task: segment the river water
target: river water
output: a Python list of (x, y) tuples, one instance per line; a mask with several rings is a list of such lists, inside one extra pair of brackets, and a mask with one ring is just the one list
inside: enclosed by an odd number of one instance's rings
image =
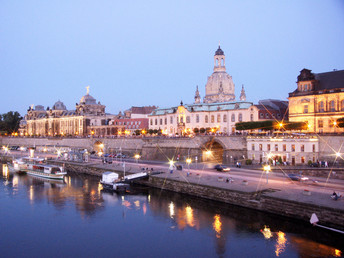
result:
[(10, 174), (4, 164), (1, 169), (0, 186), (0, 257), (330, 257), (341, 257), (343, 253), (343, 236), (314, 227), (309, 224), (255, 211), (160, 190), (140, 187), (132, 187), (130, 194), (122, 195), (102, 191), (97, 177), (69, 174), (63, 182), (55, 182), (26, 175)]

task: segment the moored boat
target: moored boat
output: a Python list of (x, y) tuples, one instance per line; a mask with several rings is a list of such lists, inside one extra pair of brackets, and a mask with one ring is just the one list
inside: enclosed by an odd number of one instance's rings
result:
[(28, 166), (27, 171), (26, 169), (27, 174), (40, 177), (51, 179), (60, 180), (64, 179), (64, 176), (68, 173), (64, 171), (63, 167), (58, 166), (54, 165), (38, 164), (28, 164)]
[(113, 172), (107, 171), (102, 174), (102, 178), (100, 181), (103, 187), (103, 189), (119, 192), (124, 192), (128, 190), (129, 190), (129, 184), (124, 182), (120, 180), (118, 174)]
[(37, 158), (25, 157), (21, 157), (23, 158), (14, 159), (11, 164), (10, 162), (8, 165), (8, 167), (11, 172), (20, 173), (24, 173), (27, 171), (29, 164), (43, 164), (45, 160), (42, 158)]

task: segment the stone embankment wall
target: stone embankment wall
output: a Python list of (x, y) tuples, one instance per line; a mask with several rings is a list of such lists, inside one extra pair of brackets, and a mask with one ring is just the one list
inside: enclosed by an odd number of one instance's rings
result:
[(140, 154), (142, 159), (151, 160), (157, 160), (166, 161), (171, 159), (175, 159), (179, 154), (181, 161), (186, 157), (198, 157), (200, 162), (205, 147), (208, 143), (215, 142), (222, 146), (224, 153), (223, 155), (225, 163), (233, 162), (234, 160), (241, 159), (245, 156), (247, 157), (246, 142), (246, 138), (241, 136), (226, 137), (224, 136), (219, 137), (209, 136), (197, 136), (199, 137), (187, 138), (173, 138), (155, 137), (133, 138), (32, 138), (6, 137), (0, 138), (0, 144), (14, 146), (14, 145), (30, 147), (33, 146), (53, 146), (57, 147), (67, 146), (71, 148), (93, 150), (96, 144), (103, 143), (105, 152), (121, 152), (129, 156), (133, 156), (136, 154)]
[(343, 210), (339, 210), (326, 207), (319, 206), (288, 200), (271, 197), (261, 194), (260, 195), (255, 192), (244, 192), (209, 186), (177, 181), (170, 179), (151, 177), (146, 181), (141, 180), (141, 184), (162, 189), (190, 195), (211, 200), (214, 200), (239, 206), (271, 213), (292, 218), (303, 220), (309, 223), (310, 215), (315, 212), (323, 224), (337, 228), (344, 229), (344, 221), (337, 218), (343, 218), (344, 214)]

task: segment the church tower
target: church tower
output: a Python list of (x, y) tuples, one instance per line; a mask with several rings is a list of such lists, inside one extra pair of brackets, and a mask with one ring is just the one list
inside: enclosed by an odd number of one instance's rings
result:
[(193, 103), (197, 104), (201, 102), (201, 99), (198, 88), (198, 84), (196, 87), (195, 98), (195, 102)]
[(205, 87), (206, 92), (206, 96), (204, 98), (204, 102), (207, 103), (226, 102), (235, 100), (235, 96), (234, 92), (235, 90), (235, 86), (230, 75), (227, 74), (225, 64), (225, 56), (224, 52), (219, 45), (219, 46), (215, 53), (214, 58), (214, 67), (213, 74), (208, 77), (207, 83)]
[(240, 96), (240, 101), (246, 101), (246, 93), (245, 95), (244, 85), (242, 85), (242, 88)]

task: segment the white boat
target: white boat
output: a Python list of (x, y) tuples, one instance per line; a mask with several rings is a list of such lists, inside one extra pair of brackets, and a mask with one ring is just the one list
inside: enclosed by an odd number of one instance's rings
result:
[(20, 173), (24, 173), (27, 171), (29, 164), (43, 164), (45, 160), (42, 158), (37, 158), (25, 157), (21, 157), (23, 158), (14, 159), (11, 164), (10, 162), (8, 165), (10, 171), (13, 172)]
[(118, 174), (110, 171), (109, 171), (102, 173), (102, 178), (100, 181), (104, 189), (110, 190), (118, 192), (124, 192), (128, 190), (130, 185), (120, 180)]
[(62, 180), (67, 173), (67, 172), (64, 171), (63, 167), (58, 166), (54, 165), (38, 164), (28, 164), (28, 166), (26, 170), (27, 174), (50, 179), (55, 179)]

